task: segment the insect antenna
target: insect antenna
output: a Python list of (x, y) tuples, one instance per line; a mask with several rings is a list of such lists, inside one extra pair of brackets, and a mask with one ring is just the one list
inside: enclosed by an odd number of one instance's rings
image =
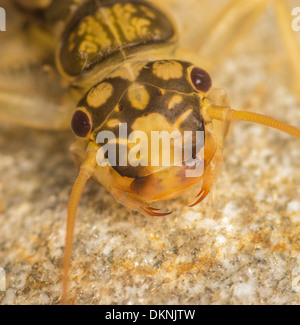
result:
[(89, 151), (88, 155), (85, 161), (81, 165), (79, 173), (73, 186), (69, 201), (66, 231), (65, 250), (64, 255), (63, 268), (62, 291), (62, 303), (67, 305), (68, 301), (67, 298), (69, 277), (69, 273), (71, 262), (73, 240), (75, 221), (78, 205), (85, 185), (89, 178), (93, 175), (96, 164), (96, 151)]
[(208, 106), (204, 107), (204, 111), (208, 116), (208, 117), (212, 119), (216, 119), (224, 121), (233, 121), (238, 120), (251, 122), (271, 127), (296, 137), (300, 137), (300, 129), (280, 121), (270, 117), (260, 114), (252, 112), (236, 110), (226, 107), (219, 106), (211, 104), (208, 104)]

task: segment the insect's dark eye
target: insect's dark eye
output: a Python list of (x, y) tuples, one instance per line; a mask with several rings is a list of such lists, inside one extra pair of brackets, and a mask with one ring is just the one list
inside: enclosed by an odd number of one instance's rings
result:
[(71, 125), (73, 132), (79, 137), (84, 137), (88, 136), (90, 132), (92, 127), (90, 118), (89, 118), (88, 114), (80, 110), (76, 110), (72, 118)]
[(196, 67), (192, 69), (190, 77), (193, 85), (196, 90), (202, 92), (206, 92), (210, 89), (212, 85), (212, 81), (210, 75), (204, 70), (197, 67)]

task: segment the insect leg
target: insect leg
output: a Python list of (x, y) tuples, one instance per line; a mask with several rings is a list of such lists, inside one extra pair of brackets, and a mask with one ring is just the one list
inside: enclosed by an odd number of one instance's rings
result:
[(0, 119), (9, 121), (17, 124), (40, 129), (47, 129), (51, 130), (68, 129), (70, 126), (70, 120), (77, 102), (71, 95), (69, 88), (64, 88), (61, 84), (59, 76), (53, 71), (47, 69), (47, 67), (35, 67), (25, 67), (13, 70), (4, 71), (0, 71)]
[(89, 151), (88, 155), (85, 161), (81, 165), (79, 174), (74, 184), (70, 198), (68, 208), (68, 210), (66, 236), (65, 250), (63, 266), (63, 279), (62, 284), (63, 288), (62, 301), (64, 305), (68, 303), (67, 295), (68, 289), (68, 279), (71, 261), (72, 250), (75, 221), (79, 201), (86, 183), (91, 176), (93, 175), (96, 164), (96, 150), (91, 150), (93, 151)]
[(265, 9), (270, 0), (254, 0), (250, 1), (246, 0), (232, 0), (229, 5), (225, 7), (208, 28), (204, 34), (205, 36), (205, 43), (202, 37), (200, 43), (194, 48), (198, 49), (199, 55), (206, 61), (208, 61), (207, 64), (211, 68), (218, 64), (221, 60), (225, 58), (235, 45), (252, 26)]

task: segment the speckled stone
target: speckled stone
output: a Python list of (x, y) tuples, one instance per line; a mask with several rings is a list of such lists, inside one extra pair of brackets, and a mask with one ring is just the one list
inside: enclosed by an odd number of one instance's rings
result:
[[(86, 187), (79, 207), (74, 244), (70, 296), (75, 304), (300, 304), (300, 287), (297, 282), (300, 270), (300, 141), (276, 131), (242, 122), (236, 122), (224, 149), (224, 165), (215, 189), (215, 196), (212, 204), (206, 201), (192, 208), (187, 207), (195, 199), (191, 194), (161, 205), (174, 212), (171, 216), (147, 219), (130, 211), (118, 203), (97, 183), (90, 181)], [(0, 123), (0, 196), (5, 209), (0, 215), (0, 265), (6, 272), (6, 291), (0, 291), (0, 304), (56, 304), (60, 302), (61, 288), (61, 265), (64, 247), (66, 208), (72, 184), (77, 174), (68, 148), (73, 139), (71, 132), (44, 132)], [(257, 23), (255, 27), (224, 62), (212, 71), (215, 86), (226, 88), (234, 107), (252, 110), (270, 115), (300, 127), (300, 102), (291, 90), (287, 63), (275, 26), (274, 14), (270, 8)], [(182, 29), (187, 28), (191, 18), (183, 12)]]

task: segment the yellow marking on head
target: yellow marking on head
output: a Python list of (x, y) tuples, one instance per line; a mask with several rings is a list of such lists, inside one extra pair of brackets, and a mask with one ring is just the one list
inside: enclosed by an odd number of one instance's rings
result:
[(108, 127), (113, 128), (117, 127), (121, 123), (119, 119), (111, 119), (106, 122), (108, 123), (106, 123)]
[(183, 124), (181, 123), (185, 121), (192, 112), (193, 110), (191, 109), (187, 109), (189, 110), (186, 110), (183, 114), (179, 116), (177, 120), (176, 119), (175, 124), (179, 129), (181, 124)]
[(110, 98), (113, 92), (113, 87), (110, 83), (104, 82), (98, 85), (90, 90), (87, 96), (87, 104), (92, 107), (96, 108), (100, 106), (106, 102), (108, 98)]
[(166, 131), (171, 133), (175, 130), (176, 130), (180, 129), (180, 125), (185, 121), (192, 112), (194, 110), (190, 109), (189, 109), (184, 112), (184, 113), (180, 115), (176, 121), (172, 124), (169, 122), (167, 120), (162, 114), (156, 113), (152, 113), (146, 116), (141, 117), (137, 118), (133, 124), (132, 125), (132, 130), (135, 131), (142, 130), (148, 134), (150, 135), (152, 130), (159, 131)]
[(139, 109), (140, 110), (144, 110), (147, 106), (149, 102), (150, 98), (150, 96), (146, 89), (143, 85), (141, 85), (134, 83), (136, 84), (132, 84), (128, 89), (128, 98), (133, 108)]
[[(168, 165), (174, 165), (174, 164), (182, 161), (182, 155), (175, 155), (175, 145), (182, 142), (182, 133), (179, 129), (176, 122), (173, 124), (168, 121), (165, 116), (158, 113), (152, 113), (145, 117), (141, 117), (136, 119), (132, 126), (132, 131), (137, 131), (141, 130), (146, 133), (149, 143), (150, 139), (151, 141), (148, 146), (148, 153), (149, 165), (154, 170), (161, 167), (163, 163), (159, 161), (163, 158), (163, 152), (166, 153), (166, 150), (170, 150), (170, 161), (166, 161)], [(158, 135), (158, 142), (152, 142), (153, 138), (152, 132), (156, 133), (156, 138)], [(156, 161), (154, 165), (151, 165), (153, 159)], [(160, 145), (159, 143), (163, 143)]]
[(141, 130), (145, 132), (149, 137), (150, 138), (152, 129), (153, 130), (158, 131), (166, 131), (171, 133), (174, 129), (172, 125), (167, 120), (164, 116), (158, 113), (152, 113), (145, 117), (144, 116), (136, 119), (132, 125), (132, 129), (133, 131), (137, 131)]
[(115, 70), (111, 73), (109, 75), (110, 78), (114, 78), (119, 77), (134, 82), (138, 76), (143, 67), (145, 66), (146, 62), (147, 61), (137, 61), (139, 62), (134, 62), (123, 65)]
[(174, 61), (158, 61), (153, 64), (153, 73), (155, 76), (164, 80), (174, 79), (181, 78), (183, 75), (183, 69), (182, 65), (178, 62)]
[(182, 102), (182, 96), (178, 95), (174, 95), (171, 99), (168, 104), (168, 109), (170, 109), (170, 110), (174, 108), (174, 107)]

